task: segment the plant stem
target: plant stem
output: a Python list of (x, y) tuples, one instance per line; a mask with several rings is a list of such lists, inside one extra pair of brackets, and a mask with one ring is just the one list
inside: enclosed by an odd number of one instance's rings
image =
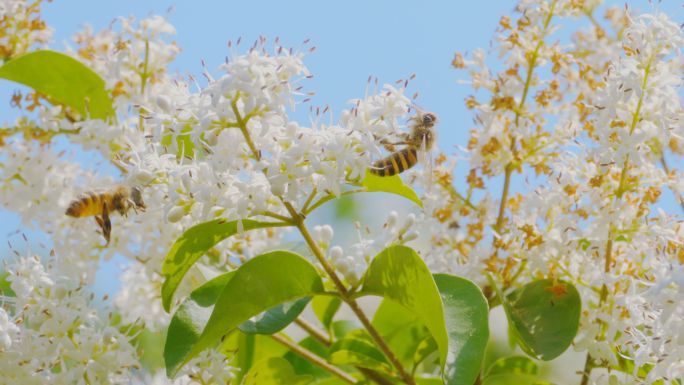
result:
[[(515, 111), (515, 127), (517, 128), (531, 86), (534, 70), (536, 66), (540, 50), (544, 43), (544, 39), (554, 13), (556, 1), (552, 1), (551, 7), (543, 25), (543, 29), (539, 40), (529, 60), (523, 92), (519, 103)], [(515, 159), (505, 166), (504, 183), (497, 220), (495, 226), (495, 231), (500, 234), (501, 233), (509, 191), (511, 178), (515, 165), (514, 166)], [(512, 136), (510, 149), (515, 156), (516, 138)]]
[(257, 150), (246, 127), (247, 119), (243, 119), (239, 111), (237, 104), (239, 97), (239, 92), (231, 103), (231, 107), (236, 117), (238, 126), (242, 133), (244, 138), (257, 161), (261, 160), (261, 152)]
[(351, 296), (349, 291), (339, 278), (330, 264), (326, 259), (321, 250), (311, 236), (304, 222), (303, 217), (296, 212), (290, 203), (284, 202), (288, 210), (291, 213), (293, 222), (300, 232), (314, 255), (327, 273), (341, 295), (342, 300), (348, 305), (367, 330), (372, 338), (388, 359), (397, 370), (401, 378), (406, 384), (415, 385), (415, 381), (392, 351), (379, 333), (372, 324), (358, 304), (355, 299)]
[(501, 227), (502, 229), (505, 214), (506, 204), (508, 197), (510, 187), (510, 183), (513, 170), (512, 164), (508, 164), (505, 169), (504, 181), (504, 185), (503, 185), (499, 209), (497, 219), (494, 228), (497, 234), (501, 235)]
[[(632, 116), (632, 121), (630, 125), (629, 136), (631, 136), (636, 128), (643, 104), (644, 97), (646, 93), (646, 88), (652, 63), (654, 58), (652, 55), (649, 59), (644, 70), (644, 78), (642, 84), (642, 92), (640, 93), (636, 108)], [(624, 161), (620, 176), (619, 184), (615, 193), (614, 202), (619, 202), (627, 190), (626, 184), (630, 158), (628, 153)], [(613, 259), (612, 251), (613, 247), (613, 224), (609, 222), (608, 238), (606, 244), (605, 252), (604, 273), (607, 275), (610, 271)], [(595, 366), (592, 357), (588, 353), (583, 373), (581, 385), (586, 385), (589, 380), (590, 373)], [(606, 284), (604, 283), (601, 288), (600, 296), (598, 306), (599, 310), (603, 307), (608, 298), (608, 289)], [(605, 330), (607, 325), (599, 320), (602, 325), (597, 340), (605, 340)]]
[(587, 354), (583, 372), (582, 371), (582, 375), (580, 385), (588, 385), (589, 383), (590, 372), (591, 372), (593, 364), (593, 361), (590, 354)]
[(349, 374), (330, 364), (321, 357), (316, 355), (310, 351), (282, 336), (278, 334), (272, 334), (271, 337), (276, 341), (287, 347), (290, 350), (315, 365), (327, 371), (348, 383), (354, 384), (358, 381)]
[[(142, 73), (140, 75), (141, 80), (140, 91), (141, 96), (145, 97), (144, 96), (146, 88), (146, 84), (149, 76), (148, 72), (149, 54), (149, 42), (147, 39), (145, 42), (145, 49), (143, 65)], [(141, 105), (139, 113), (139, 131), (144, 131), (143, 107)]]
[[(341, 299), (350, 307), (367, 330), (375, 342), (395, 368), (396, 368), (402, 380), (408, 385), (417, 385), (413, 377), (409, 374), (367, 317), (344, 284), (340, 279), (317, 244), (313, 239), (304, 222), (304, 215), (296, 210), (291, 203), (281, 198), (283, 204), (291, 216), (291, 223), (296, 226), (309, 247), (335, 286), (340, 295)], [(250, 136), (246, 126), (247, 119), (243, 119), (237, 106), (237, 102), (239, 98), (239, 92), (230, 104), (236, 117), (238, 125), (253, 155), (257, 161), (261, 159), (261, 153), (256, 148)]]

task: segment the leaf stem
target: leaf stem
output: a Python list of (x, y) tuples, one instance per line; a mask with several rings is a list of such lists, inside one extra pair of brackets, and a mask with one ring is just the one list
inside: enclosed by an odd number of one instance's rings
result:
[(294, 353), (300, 356), (315, 365), (323, 369), (336, 376), (342, 380), (350, 384), (354, 384), (358, 381), (349, 374), (343, 371), (335, 366), (330, 364), (321, 357), (295, 343), (292, 341), (278, 334), (272, 334), (271, 337), (276, 341), (285, 346)]

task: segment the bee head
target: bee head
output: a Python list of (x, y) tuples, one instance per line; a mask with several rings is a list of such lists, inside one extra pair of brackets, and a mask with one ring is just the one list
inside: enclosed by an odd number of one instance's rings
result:
[(432, 113), (425, 113), (420, 117), (421, 121), (424, 126), (431, 127), (435, 125), (437, 120), (437, 116)]
[(419, 148), (431, 149), (435, 139), (434, 131), (434, 127), (437, 122), (437, 118), (435, 114), (428, 112), (420, 112), (413, 118), (413, 122), (411, 134), (413, 145)]
[(146, 207), (142, 198), (142, 192), (140, 188), (141, 187), (133, 187), (131, 190), (131, 200), (132, 200), (134, 204), (136, 209), (145, 210)]

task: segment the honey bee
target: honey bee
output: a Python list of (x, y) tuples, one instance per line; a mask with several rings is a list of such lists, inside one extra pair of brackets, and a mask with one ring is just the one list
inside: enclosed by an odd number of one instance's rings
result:
[(146, 207), (143, 201), (140, 187), (131, 187), (120, 185), (108, 190), (89, 191), (79, 195), (76, 199), (72, 201), (66, 211), (66, 215), (74, 217), (78, 217), (95, 216), (95, 219), (101, 229), (107, 245), (109, 244), (111, 232), (111, 223), (109, 214), (116, 211), (121, 215), (125, 217), (130, 209), (144, 211)]
[[(388, 150), (394, 152), (386, 157), (375, 162), (370, 169), (370, 173), (380, 176), (392, 176), (403, 172), (415, 166), (418, 162), (418, 150), (425, 154), (433, 147), (435, 139), (434, 127), (437, 121), (436, 115), (429, 112), (419, 112), (412, 120), (411, 129), (410, 133), (404, 135), (404, 141), (396, 143), (382, 142)], [(407, 145), (402, 150), (395, 151), (393, 145), (398, 145), (400, 144)]]

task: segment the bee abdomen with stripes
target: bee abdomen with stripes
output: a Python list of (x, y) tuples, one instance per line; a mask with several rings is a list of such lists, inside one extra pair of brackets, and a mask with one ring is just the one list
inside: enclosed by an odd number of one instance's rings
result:
[(370, 173), (380, 176), (392, 176), (404, 172), (418, 163), (417, 150), (413, 147), (406, 147), (406, 148), (391, 154), (385, 158), (376, 161), (370, 169)]
[(81, 217), (101, 214), (103, 200), (106, 198), (104, 193), (90, 191), (79, 195), (76, 199), (71, 202), (66, 211), (66, 215), (74, 217)]

